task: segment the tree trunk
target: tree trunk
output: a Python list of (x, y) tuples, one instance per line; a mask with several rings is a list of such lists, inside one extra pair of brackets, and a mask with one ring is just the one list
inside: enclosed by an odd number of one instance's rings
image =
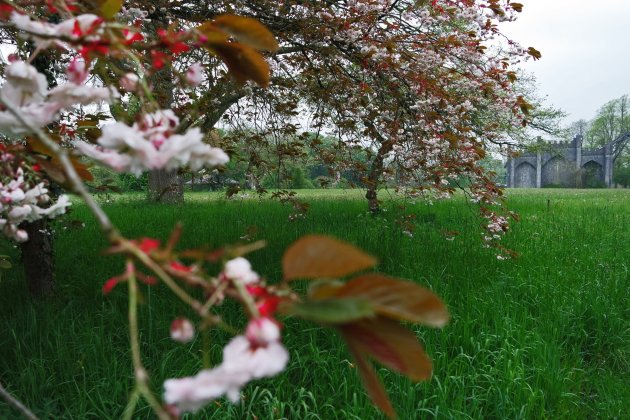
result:
[(20, 226), (28, 233), (29, 240), (21, 244), (22, 262), (24, 266), (25, 277), (28, 289), (32, 296), (43, 297), (52, 295), (55, 289), (54, 272), (53, 243), (52, 237), (48, 228), (48, 219), (41, 219), (31, 223), (25, 223)]
[(381, 143), (368, 173), (366, 182), (367, 186), (366, 196), (365, 196), (368, 201), (368, 208), (371, 214), (377, 214), (380, 210), (380, 203), (377, 197), (377, 193), (380, 180), (384, 167), (384, 157), (393, 149), (393, 143), (390, 141), (386, 141)]
[(162, 170), (149, 171), (148, 178), (148, 200), (151, 202), (156, 202), (168, 204), (179, 204), (184, 202), (183, 187), (183, 181), (176, 171), (169, 172)]
[[(45, 218), (35, 222), (25, 222), (20, 226), (28, 233), (29, 241), (20, 244), (22, 265), (24, 266), (24, 274), (28, 289), (32, 296), (39, 297), (43, 297), (52, 295), (55, 288), (53, 246), (53, 239), (48, 230), (48, 220)], [(53, 67), (52, 61), (47, 54), (39, 53), (33, 62), (33, 66), (47, 77), (49, 88), (56, 86), (57, 83), (51, 70)], [(53, 193), (52, 188), (50, 188), (50, 195), (53, 200), (59, 195)]]
[[(148, 200), (151, 202), (157, 202), (167, 204), (176, 204), (184, 202), (183, 187), (183, 181), (176, 171), (155, 170), (148, 173)], [(173, 73), (170, 66), (166, 66), (154, 72), (149, 78), (149, 80), (154, 98), (161, 108), (167, 109), (171, 107), (174, 99), (173, 93), (175, 88), (173, 81)], [(147, 26), (147, 30), (156, 34), (158, 29), (169, 25), (169, 20), (165, 13), (165, 9), (158, 7), (154, 12), (150, 14), (151, 23)]]

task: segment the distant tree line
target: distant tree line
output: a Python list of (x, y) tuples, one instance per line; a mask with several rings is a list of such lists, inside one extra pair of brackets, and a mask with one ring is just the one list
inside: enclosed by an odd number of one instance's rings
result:
[[(625, 94), (617, 98), (609, 101), (599, 108), (594, 118), (588, 121), (583, 119), (572, 122), (567, 129), (567, 138), (572, 138), (580, 134), (583, 138), (583, 146), (586, 148), (595, 149), (600, 147), (615, 140), (622, 134), (630, 131), (630, 100), (629, 95)], [(630, 187), (630, 148), (626, 148), (616, 160), (613, 175), (613, 182), (619, 186), (626, 188)]]

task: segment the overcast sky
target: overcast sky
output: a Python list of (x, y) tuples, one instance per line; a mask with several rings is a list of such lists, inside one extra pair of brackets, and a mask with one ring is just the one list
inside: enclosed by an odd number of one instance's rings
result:
[(503, 31), (526, 48), (533, 46), (543, 54), (540, 60), (527, 62), (523, 67), (536, 76), (542, 96), (547, 96), (547, 103), (562, 109), (570, 114), (564, 121), (568, 123), (582, 118), (588, 120), (594, 117), (598, 108), (608, 101), (630, 92), (630, 0), (522, 0), (524, 7), (516, 22), (510, 22), (502, 26)]

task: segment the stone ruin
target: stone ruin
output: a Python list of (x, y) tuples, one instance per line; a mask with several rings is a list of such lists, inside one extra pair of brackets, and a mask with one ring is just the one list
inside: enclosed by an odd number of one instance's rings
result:
[(582, 149), (582, 136), (578, 135), (572, 141), (558, 142), (538, 143), (537, 151), (524, 153), (509, 159), (506, 164), (507, 174), (507, 188), (533, 188), (552, 187), (575, 188), (593, 188), (602, 187), (609, 188), (613, 186), (613, 170), (615, 161), (630, 138), (630, 133), (625, 133), (613, 141), (597, 149)]

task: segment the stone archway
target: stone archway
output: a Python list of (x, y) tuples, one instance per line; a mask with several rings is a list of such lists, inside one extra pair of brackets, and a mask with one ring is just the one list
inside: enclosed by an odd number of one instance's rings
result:
[(514, 187), (521, 188), (536, 188), (536, 168), (531, 164), (527, 162), (522, 162), (515, 170), (515, 174)]
[(542, 168), (542, 173), (541, 186), (552, 186), (574, 188), (576, 185), (575, 173), (576, 173), (574, 163), (568, 161), (561, 156), (555, 156), (545, 163)]
[(601, 188), (605, 187), (604, 169), (601, 164), (593, 160), (591, 160), (582, 165), (581, 176), (581, 186), (584, 188)]

